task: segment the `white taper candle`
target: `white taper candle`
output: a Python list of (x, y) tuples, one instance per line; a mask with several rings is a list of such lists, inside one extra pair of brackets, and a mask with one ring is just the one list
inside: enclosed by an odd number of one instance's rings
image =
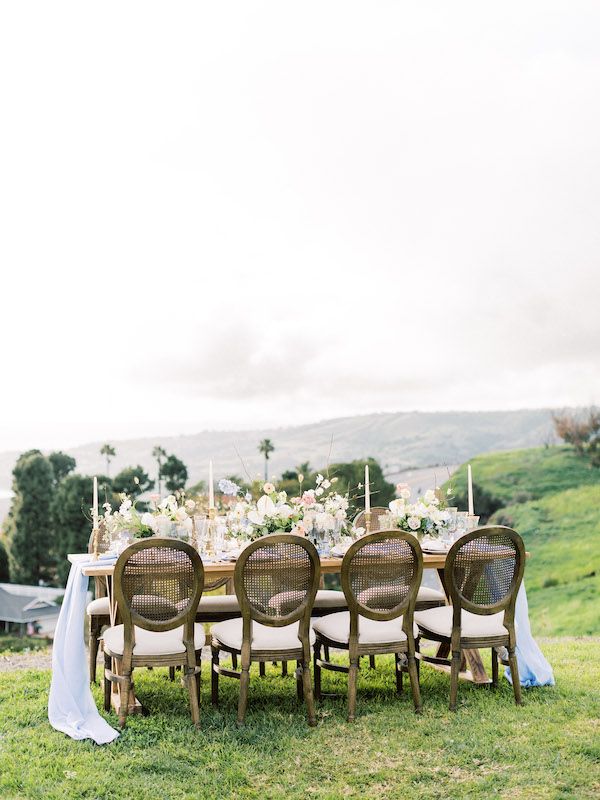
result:
[(370, 492), (369, 471), (369, 467), (367, 463), (365, 466), (365, 511), (369, 513), (371, 508), (370, 497)]
[(93, 515), (93, 527), (96, 528), (98, 527), (98, 518), (99, 514), (98, 503), (98, 483), (97, 478), (95, 475), (93, 478), (93, 507), (92, 511)]
[(209, 508), (211, 509), (215, 507), (214, 500), (214, 496), (213, 473), (213, 468), (212, 459), (209, 462), (209, 485), (208, 489), (209, 493)]

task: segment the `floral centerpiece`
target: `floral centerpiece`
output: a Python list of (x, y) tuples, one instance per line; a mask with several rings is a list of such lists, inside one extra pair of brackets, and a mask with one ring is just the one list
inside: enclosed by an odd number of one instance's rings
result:
[(399, 497), (389, 503), (390, 515), (395, 526), (402, 530), (416, 534), (428, 535), (433, 538), (439, 538), (442, 533), (448, 526), (451, 516), (448, 511), (440, 507), (440, 501), (436, 494), (433, 490), (429, 490), (414, 503), (410, 503), (411, 491), (407, 484), (398, 484), (397, 489)]
[(158, 495), (152, 495), (150, 499), (150, 510), (142, 512), (136, 508), (136, 501), (123, 494), (119, 495), (121, 502), (118, 510), (113, 510), (109, 502), (104, 503), (104, 512), (103, 519), (105, 527), (112, 539), (121, 534), (127, 532), (134, 538), (146, 538), (154, 535), (169, 536), (174, 528), (182, 528), (189, 536), (193, 530), (193, 524), (192, 515), (196, 505), (193, 500), (186, 500), (184, 492), (179, 492), (168, 496), (161, 501)]

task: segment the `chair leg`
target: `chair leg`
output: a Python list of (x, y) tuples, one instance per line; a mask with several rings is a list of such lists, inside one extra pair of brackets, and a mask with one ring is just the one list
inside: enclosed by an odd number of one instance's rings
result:
[[(197, 698), (198, 704), (200, 704), (201, 692), (201, 672), (196, 673), (196, 680)], [(199, 652), (196, 662), (196, 666), (201, 670), (201, 655)]]
[(282, 661), (281, 669), (281, 673), (282, 677), (286, 677), (288, 674), (288, 662), (286, 661)]
[(213, 706), (218, 706), (219, 698), (218, 686), (219, 680), (219, 674), (217, 670), (219, 665), (219, 649), (214, 647), (212, 649), (211, 678), (211, 701)]
[(96, 683), (96, 670), (99, 645), (99, 638), (100, 632), (97, 622), (97, 617), (94, 615), (90, 615), (89, 632), (89, 677), (90, 683)]
[(401, 695), (403, 688), (403, 677), (402, 666), (399, 653), (395, 653), (395, 667), (396, 687), (397, 693)]
[(356, 713), (357, 691), (358, 665), (358, 659), (350, 662), (348, 678), (348, 722), (354, 722)]
[(325, 645), (323, 646), (324, 650), (324, 659), (329, 662), (330, 658), (329, 646)]
[(518, 705), (522, 705), (522, 696), (519, 672), (517, 660), (514, 648), (510, 648), (508, 653), (508, 657), (511, 674), (515, 703)]
[(172, 683), (175, 679), (175, 668), (174, 666), (170, 666), (169, 669), (169, 679)]
[(421, 702), (419, 680), (416, 661), (414, 654), (408, 654), (408, 669), (415, 711), (417, 714), (421, 713)]
[(316, 726), (315, 706), (310, 671), (310, 662), (307, 661), (302, 664), (302, 675), (304, 695), (307, 709), (308, 722), (309, 726), (313, 727)]
[(493, 646), (491, 649), (491, 655), (492, 677), (492, 686), (496, 689), (498, 686), (498, 680), (499, 672), (498, 661), (498, 657), (496, 651)]
[(108, 712), (111, 708), (111, 702), (112, 682), (106, 677), (107, 673), (111, 670), (112, 665), (112, 661), (110, 657), (105, 652), (104, 657), (104, 668), (105, 672), (104, 679), (104, 710)]
[(302, 665), (301, 661), (297, 661), (296, 676), (296, 681), (297, 697), (298, 701), (302, 701), (304, 698), (303, 684), (302, 669)]
[(457, 697), (459, 676), (461, 661), (461, 651), (452, 651), (451, 672), (450, 701), (449, 707), (451, 711), (456, 711)]
[(239, 696), (237, 722), (238, 726), (243, 724), (245, 717), (248, 699), (250, 674), (249, 672), (250, 664), (244, 664), (242, 660), (242, 665), (240, 679), (240, 691)]
[(374, 655), (370, 655), (369, 658), (369, 665), (371, 669), (375, 669), (376, 665), (375, 657)]
[(185, 680), (187, 684), (189, 696), (192, 721), (195, 727), (198, 728), (200, 723), (200, 718), (198, 694), (198, 677), (192, 668), (186, 668)]
[(128, 714), (132, 682), (131, 677), (131, 673), (123, 675), (123, 682), (121, 688), (121, 700), (119, 710), (119, 725), (122, 729), (125, 727)]
[(321, 668), (318, 662), (321, 656), (321, 644), (317, 641), (314, 646), (313, 655), (314, 686), (314, 694), (317, 701), (321, 701)]
[(260, 663), (259, 661), (259, 674), (261, 677), (265, 677), (266, 671), (266, 667), (265, 662), (261, 661)]
[(237, 654), (232, 652), (231, 656), (232, 664), (232, 668), (235, 670), (239, 669), (238, 668), (238, 661)]

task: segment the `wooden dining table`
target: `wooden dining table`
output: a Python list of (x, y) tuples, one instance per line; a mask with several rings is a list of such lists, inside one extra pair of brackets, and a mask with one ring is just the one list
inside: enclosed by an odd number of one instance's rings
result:
[[(109, 599), (111, 624), (115, 625), (118, 621), (118, 612), (113, 589), (114, 564), (99, 562), (83, 567), (82, 571), (85, 576), (104, 579)], [(226, 591), (233, 593), (233, 579), (235, 567), (235, 560), (213, 561), (205, 560), (203, 562), (206, 584), (213, 585), (226, 581)], [(492, 682), (486, 672), (478, 650), (464, 650), (460, 678), (479, 684), (488, 684)], [(444, 570), (447, 552), (423, 552), (423, 568), (437, 571), (448, 602), (449, 594), (444, 581)], [(320, 556), (321, 575), (341, 573), (342, 557)], [(449, 666), (442, 663), (436, 663), (437, 658), (441, 662), (447, 654), (447, 646), (441, 644), (431, 662), (426, 656), (422, 656), (422, 660), (427, 662), (434, 669), (449, 672)], [(113, 684), (112, 705), (118, 713), (120, 703), (119, 684)], [(130, 713), (140, 713), (142, 709), (137, 699), (130, 708)], [(81, 559), (82, 555), (68, 555), (70, 561)]]

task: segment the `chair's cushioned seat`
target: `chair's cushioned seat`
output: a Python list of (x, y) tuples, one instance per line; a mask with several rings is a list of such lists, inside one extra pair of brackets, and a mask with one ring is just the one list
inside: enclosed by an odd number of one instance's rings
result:
[[(463, 609), (461, 616), (461, 638), (495, 637), (507, 635), (507, 631), (503, 624), (504, 612), (486, 616), (471, 613)], [(452, 630), (452, 616), (453, 610), (451, 606), (444, 606), (414, 613), (415, 619), (425, 636), (426, 631), (439, 635), (450, 638)]]
[(443, 592), (439, 590), (421, 585), (418, 592), (417, 598), (417, 602), (438, 602), (441, 604), (446, 604), (445, 596)]
[[(251, 647), (252, 651), (266, 651), (289, 650), (302, 647), (298, 636), (299, 622), (281, 627), (272, 627), (258, 623), (254, 621), (252, 625), (252, 638)], [(215, 624), (211, 627), (211, 636), (224, 646), (240, 650), (242, 645), (242, 619), (233, 619)], [(310, 644), (314, 643), (314, 633), (310, 630)]]
[[(134, 656), (154, 656), (184, 653), (185, 649), (182, 638), (183, 634), (183, 626), (169, 631), (161, 632), (148, 631), (135, 626), (135, 637), (136, 643), (133, 652)], [(103, 635), (105, 649), (117, 655), (123, 653), (124, 641), (124, 625), (118, 625), (107, 629)], [(206, 638), (202, 624), (196, 623), (194, 629), (195, 649), (199, 650), (204, 646)]]
[[(402, 628), (402, 617), (387, 621), (378, 621), (359, 616), (359, 644), (379, 644), (400, 642), (406, 640), (406, 636)], [(346, 644), (349, 642), (350, 620), (350, 612), (338, 612), (321, 618), (313, 620), (312, 626), (314, 631), (318, 632), (330, 640)], [(414, 630), (415, 637), (419, 634), (416, 624)]]
[(348, 606), (343, 592), (334, 590), (318, 590), (315, 601), (314, 607), (319, 608), (344, 608)]
[(94, 600), (89, 603), (87, 607), (87, 615), (104, 615), (108, 616), (110, 613), (110, 605), (108, 597), (102, 597)]
[(206, 613), (225, 612), (235, 612), (240, 610), (239, 602), (236, 595), (206, 595), (201, 598), (198, 610), (199, 613), (206, 612)]

